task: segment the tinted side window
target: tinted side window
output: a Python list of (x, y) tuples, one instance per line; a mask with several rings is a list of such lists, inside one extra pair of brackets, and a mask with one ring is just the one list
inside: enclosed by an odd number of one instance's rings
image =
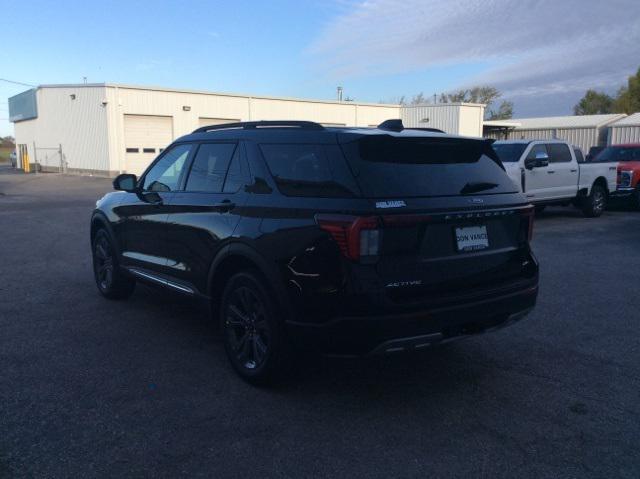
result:
[(159, 159), (147, 173), (144, 179), (143, 189), (147, 191), (175, 191), (179, 188), (186, 161), (193, 146), (192, 144), (181, 144), (170, 149), (163, 157)]
[(248, 166), (241, 147), (239, 145), (236, 149), (230, 164), (226, 177), (223, 189), (223, 193), (233, 193), (238, 192), (240, 188), (248, 184), (250, 176)]
[(237, 147), (235, 143), (210, 143), (200, 145), (192, 165), (187, 182), (185, 190), (190, 191), (207, 192), (218, 193), (222, 191), (226, 173), (232, 156)]
[(549, 152), (550, 162), (556, 163), (563, 162), (568, 162), (572, 161), (570, 150), (568, 146), (563, 144), (548, 144), (547, 148)]
[(345, 197), (352, 197), (356, 194), (357, 188), (340, 149), (337, 145), (287, 144), (264, 144), (260, 147), (269, 169), (281, 193), (288, 196)]
[(546, 145), (542, 144), (537, 144), (539, 145), (534, 145), (530, 151), (527, 156), (527, 159), (536, 159), (536, 157), (540, 154), (549, 155)]

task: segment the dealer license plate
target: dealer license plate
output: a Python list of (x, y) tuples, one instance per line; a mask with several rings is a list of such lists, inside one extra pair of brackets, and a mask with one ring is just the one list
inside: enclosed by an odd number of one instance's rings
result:
[(475, 251), (485, 249), (489, 247), (489, 243), (486, 225), (480, 226), (456, 227), (455, 232), (458, 251)]

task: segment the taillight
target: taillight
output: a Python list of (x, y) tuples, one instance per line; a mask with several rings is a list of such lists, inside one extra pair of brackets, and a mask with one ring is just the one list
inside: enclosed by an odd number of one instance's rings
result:
[(529, 242), (533, 239), (533, 228), (534, 224), (535, 208), (532, 206), (530, 206), (521, 210), (520, 209), (521, 214), (526, 221), (527, 227), (527, 238)]
[(374, 257), (379, 255), (381, 239), (381, 233), (379, 219), (376, 217), (364, 217), (341, 215), (317, 215), (316, 220), (321, 229), (328, 232), (332, 237), (338, 246), (341, 252), (346, 258), (357, 261), (364, 257)]

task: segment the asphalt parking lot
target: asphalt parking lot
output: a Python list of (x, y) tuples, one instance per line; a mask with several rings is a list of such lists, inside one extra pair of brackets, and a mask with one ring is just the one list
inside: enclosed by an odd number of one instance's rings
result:
[(87, 223), (95, 200), (110, 188), (109, 180), (48, 174), (22, 175), (0, 166), (0, 477), (424, 477), (530, 477), (534, 478), (640, 477), (640, 212), (609, 210), (599, 219), (586, 219), (572, 208), (551, 208), (536, 221), (534, 247), (541, 264), (541, 288), (538, 307), (530, 317), (512, 327), (414, 356), (400, 356), (384, 360), (305, 359), (304, 372), (276, 390), (257, 390), (238, 379), (227, 364), (218, 334), (197, 305), (141, 286), (127, 303), (102, 300), (93, 284)]

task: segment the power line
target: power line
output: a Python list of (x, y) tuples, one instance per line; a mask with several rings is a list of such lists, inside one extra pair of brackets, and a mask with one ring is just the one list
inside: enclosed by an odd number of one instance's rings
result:
[(36, 85), (15, 81), (10, 80), (2, 78), (0, 78), (0, 81), (3, 81), (9, 83), (20, 85), (24, 86), (35, 87)]

